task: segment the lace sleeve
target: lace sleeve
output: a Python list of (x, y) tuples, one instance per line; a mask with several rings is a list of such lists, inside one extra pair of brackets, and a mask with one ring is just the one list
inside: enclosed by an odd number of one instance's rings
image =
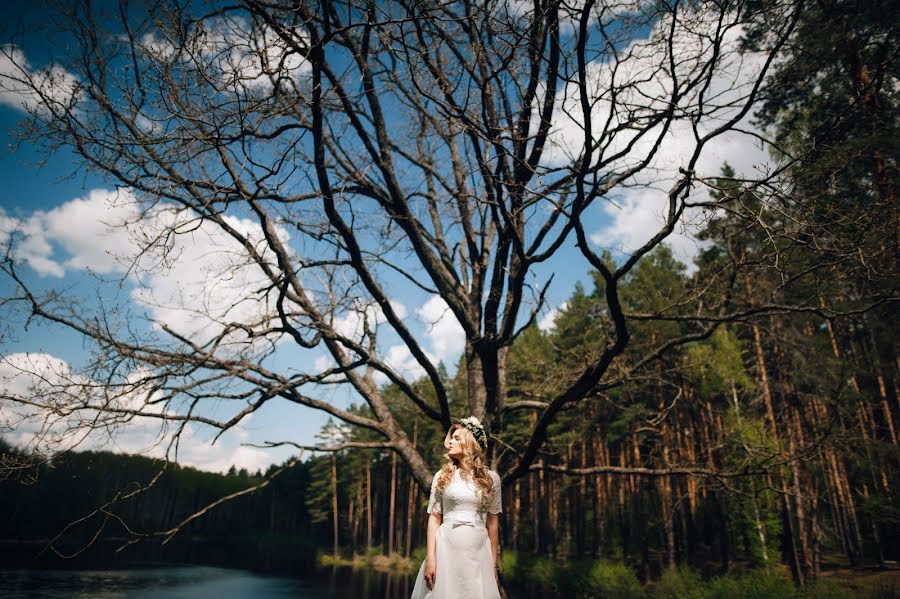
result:
[(493, 471), (489, 471), (489, 475), (491, 476), (493, 483), (491, 488), (492, 500), (488, 508), (488, 512), (492, 514), (498, 514), (502, 512), (501, 485), (499, 474)]
[(437, 489), (438, 477), (439, 473), (435, 473), (431, 486), (429, 501), (426, 512), (429, 514), (442, 514), (442, 492)]

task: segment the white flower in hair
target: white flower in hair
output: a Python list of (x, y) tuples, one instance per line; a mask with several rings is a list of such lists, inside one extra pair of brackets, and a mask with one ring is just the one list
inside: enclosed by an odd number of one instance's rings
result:
[(477, 441), (482, 447), (486, 447), (487, 443), (486, 435), (482, 424), (479, 419), (473, 416), (470, 416), (459, 421), (465, 427), (472, 432)]

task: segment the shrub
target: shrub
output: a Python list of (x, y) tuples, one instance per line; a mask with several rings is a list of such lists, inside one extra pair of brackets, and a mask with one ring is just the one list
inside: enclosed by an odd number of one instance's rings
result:
[(411, 554), (411, 558), (417, 566), (421, 564), (425, 559), (427, 555), (427, 548), (425, 546), (414, 548)]
[(513, 580), (517, 578), (522, 574), (520, 558), (518, 552), (514, 551), (504, 551), (501, 556), (501, 568), (505, 579), (509, 580)]
[(782, 574), (770, 569), (759, 569), (747, 573), (737, 578), (726, 577), (714, 579), (709, 585), (710, 599), (767, 599), (776, 597), (780, 599), (797, 599), (801, 596), (789, 578)]
[(707, 586), (696, 572), (686, 566), (676, 568), (667, 568), (656, 585), (653, 596), (659, 599), (706, 599), (710, 596)]
[(643, 588), (634, 573), (626, 564), (601, 560), (596, 562), (590, 569), (587, 580), (589, 589), (603, 596), (615, 597), (617, 599), (639, 599), (644, 596)]
[(560, 590), (563, 591), (566, 597), (583, 595), (584, 589), (591, 589), (591, 571), (595, 564), (595, 560), (591, 559), (578, 559), (569, 563), (564, 573), (560, 578)]
[(528, 568), (527, 578), (533, 583), (556, 587), (556, 578), (559, 567), (551, 558), (542, 556), (531, 561)]
[(365, 551), (365, 564), (370, 567), (374, 565), (375, 561), (375, 558), (380, 556), (382, 552), (381, 545), (375, 545)]

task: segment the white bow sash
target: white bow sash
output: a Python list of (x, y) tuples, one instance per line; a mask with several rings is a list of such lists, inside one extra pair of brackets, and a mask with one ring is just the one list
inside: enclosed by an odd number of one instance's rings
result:
[(478, 528), (484, 528), (486, 523), (476, 514), (461, 514), (459, 515), (451, 515), (443, 521), (445, 523), (450, 524), (453, 529), (459, 526), (470, 526)]

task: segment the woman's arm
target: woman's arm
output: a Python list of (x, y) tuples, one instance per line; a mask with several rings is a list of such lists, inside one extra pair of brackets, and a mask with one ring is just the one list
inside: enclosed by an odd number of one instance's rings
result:
[(442, 514), (438, 513), (430, 513), (428, 521), (426, 539), (426, 558), (424, 575), (427, 587), (431, 590), (434, 586), (436, 571), (436, 537), (438, 530), (442, 523)]
[(497, 514), (488, 513), (486, 517), (486, 526), (491, 547), (495, 576), (498, 576), (500, 566), (499, 555), (499, 518)]

